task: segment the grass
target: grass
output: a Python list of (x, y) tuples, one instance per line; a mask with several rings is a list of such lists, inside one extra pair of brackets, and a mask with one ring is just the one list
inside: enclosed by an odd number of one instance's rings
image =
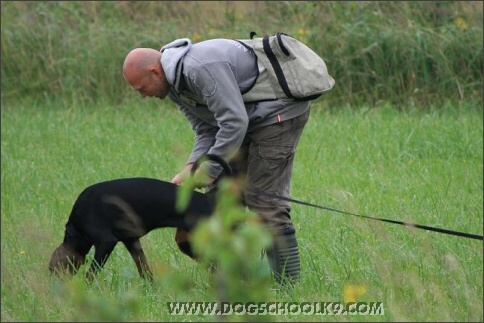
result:
[[(145, 101), (121, 105), (65, 106), (53, 103), (49, 106), (26, 100), (22, 102), (1, 102), (1, 145), (2, 315), (1, 321), (210, 321), (218, 319), (210, 316), (170, 316), (166, 306), (166, 301), (217, 301), (206, 271), (176, 250), (173, 229), (157, 230), (142, 239), (148, 258), (155, 270), (156, 282), (150, 287), (140, 280), (128, 252), (118, 245), (95, 285), (87, 286), (81, 274), (66, 282), (51, 280), (46, 267), (52, 251), (62, 241), (64, 225), (75, 198), (84, 187), (95, 182), (120, 177), (146, 176), (169, 180), (181, 169), (192, 146), (192, 131), (180, 113), (168, 102)], [(436, 109), (399, 111), (391, 107), (354, 110), (343, 107), (329, 111), (316, 105), (301, 140), (296, 160), (292, 192), (294, 198), (350, 212), (446, 228), (481, 235), (483, 230), (483, 139), (482, 110), (467, 106), (447, 106)], [(301, 283), (292, 291), (271, 290), (269, 296), (271, 301), (342, 301), (344, 288), (351, 284), (364, 286), (367, 292), (357, 299), (384, 303), (384, 316), (312, 316), (292, 315), (261, 318), (280, 321), (483, 321), (483, 246), (482, 242), (327, 212), (299, 205), (293, 205), (294, 222), (298, 232), (303, 272)]]

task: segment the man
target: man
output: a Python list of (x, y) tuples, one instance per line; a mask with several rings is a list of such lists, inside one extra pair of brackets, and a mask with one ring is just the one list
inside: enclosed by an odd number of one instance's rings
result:
[[(193, 149), (183, 170), (172, 179), (173, 183), (180, 184), (189, 174), (193, 164), (202, 154), (209, 153), (219, 156), (230, 162), (237, 171), (245, 175), (244, 203), (253, 211), (259, 214), (273, 235), (273, 246), (266, 252), (274, 274), (278, 281), (298, 281), (300, 271), (300, 259), (295, 230), (290, 215), (291, 210), (288, 202), (254, 193), (258, 191), (288, 197), (290, 192), (292, 167), (298, 142), (309, 115), (310, 101), (285, 101), (269, 98), (255, 102), (244, 102), (244, 95), (252, 89), (257, 78), (264, 77), (259, 71), (256, 57), (252, 50), (236, 41), (227, 39), (213, 39), (194, 44), (187, 38), (176, 40), (162, 47), (160, 51), (148, 48), (135, 48), (127, 54), (123, 67), (123, 76), (132, 88), (144, 97), (148, 96), (163, 99), (168, 96), (180, 109), (191, 124), (196, 135)], [(216, 164), (208, 164), (206, 168), (205, 187), (221, 173)], [(203, 172), (203, 166), (196, 172)]]

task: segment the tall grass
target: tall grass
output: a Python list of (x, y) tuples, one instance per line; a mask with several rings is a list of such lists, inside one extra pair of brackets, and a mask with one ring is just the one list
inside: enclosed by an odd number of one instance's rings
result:
[(446, 102), (482, 101), (483, 43), (483, 2), (372, 2), (282, 1), (260, 2), (174, 1), (116, 2), (107, 1), (65, 2), (30, 1), (22, 2), (1, 1), (1, 72), (2, 100), (30, 96), (48, 103), (58, 99), (66, 104), (90, 103), (105, 100), (119, 105), (129, 91), (121, 75), (121, 66), (128, 51), (136, 46), (158, 48), (176, 38), (187, 37), (196, 42), (215, 37), (246, 38), (253, 29), (259, 36), (284, 31), (305, 41), (326, 60), (330, 73), (336, 80), (336, 88), (320, 102), (328, 106), (359, 103), (378, 106), (387, 103), (410, 106), (442, 105)]
[[(86, 286), (81, 273), (69, 281), (56, 281), (49, 277), (47, 265), (51, 252), (62, 241), (64, 225), (75, 198), (84, 187), (95, 182), (119, 177), (146, 176), (168, 180), (182, 167), (192, 144), (192, 132), (181, 114), (169, 103), (145, 101), (134, 104), (80, 106), (68, 109), (60, 103), (47, 106), (26, 100), (20, 103), (3, 105), (1, 111), (1, 196), (2, 246), (1, 255), (2, 321), (209, 321), (222, 319), (210, 316), (170, 316), (166, 306), (166, 301), (217, 301), (218, 294), (206, 269), (190, 260), (178, 251), (173, 240), (174, 229), (156, 230), (141, 240), (156, 275), (153, 287), (141, 281), (127, 251), (118, 245), (95, 284)], [(398, 111), (391, 107), (351, 109), (343, 107), (331, 112), (316, 104), (302, 138), (296, 158), (292, 194), (294, 198), (351, 212), (482, 234), (483, 220), (483, 149), (482, 111), (468, 106), (449, 106), (424, 112), (417, 109)], [(293, 216), (299, 239), (303, 272), (301, 283), (292, 290), (267, 289), (264, 298), (270, 301), (343, 301), (345, 287), (353, 285), (367, 289), (357, 300), (383, 302), (384, 316), (289, 315), (254, 318), (281, 321), (483, 321), (483, 242), (367, 220), (293, 204)], [(250, 293), (247, 283), (238, 287), (242, 293)], [(242, 320), (236, 315), (225, 319)]]

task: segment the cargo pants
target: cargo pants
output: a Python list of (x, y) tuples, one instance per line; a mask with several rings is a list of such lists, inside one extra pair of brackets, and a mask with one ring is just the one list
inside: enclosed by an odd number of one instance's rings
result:
[(250, 210), (260, 215), (263, 222), (272, 234), (273, 240), (273, 247), (266, 251), (275, 277), (279, 282), (287, 281), (294, 282), (298, 280), (300, 271), (299, 251), (294, 227), (291, 218), (291, 208), (289, 202), (275, 198), (267, 197), (256, 192), (262, 192), (285, 197), (289, 197), (292, 177), (292, 172), (296, 149), (301, 135), (309, 117), (309, 111), (297, 117), (257, 129), (247, 134), (241, 147), (231, 164), (235, 172), (244, 177), (245, 189), (243, 195), (243, 202)]

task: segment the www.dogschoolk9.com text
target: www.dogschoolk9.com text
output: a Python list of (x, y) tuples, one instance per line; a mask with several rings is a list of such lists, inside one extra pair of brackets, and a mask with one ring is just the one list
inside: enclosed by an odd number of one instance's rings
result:
[(382, 302), (351, 302), (347, 303), (337, 302), (245, 302), (166, 302), (171, 315), (269, 315), (369, 315), (384, 315), (384, 308)]

